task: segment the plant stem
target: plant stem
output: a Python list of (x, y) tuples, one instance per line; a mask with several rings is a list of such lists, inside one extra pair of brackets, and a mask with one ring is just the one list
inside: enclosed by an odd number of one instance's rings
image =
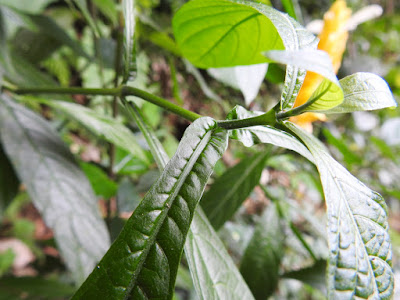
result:
[[(144, 91), (130, 86), (123, 85), (115, 88), (98, 88), (62, 87), (32, 88), (18, 88), (14, 89), (8, 87), (7, 89), (17, 94), (72, 94), (95, 95), (107, 95), (122, 98), (126, 96), (135, 96), (154, 104), (180, 116), (192, 122), (203, 116), (183, 108), (167, 100)], [(230, 130), (260, 125), (265, 125), (274, 126), (276, 123), (276, 117), (275, 110), (273, 109), (266, 113), (255, 117), (243, 119), (218, 121), (219, 127)]]
[(272, 126), (276, 123), (275, 112), (273, 109), (266, 113), (255, 117), (243, 119), (233, 120), (219, 121), (218, 123), (219, 127), (226, 129), (234, 129), (248, 127), (260, 125), (268, 125)]

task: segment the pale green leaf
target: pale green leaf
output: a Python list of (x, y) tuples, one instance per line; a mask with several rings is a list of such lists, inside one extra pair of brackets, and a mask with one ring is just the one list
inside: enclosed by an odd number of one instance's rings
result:
[(109, 236), (104, 222), (101, 217), (97, 204), (97, 200), (87, 179), (76, 164), (73, 157), (58, 135), (44, 119), (24, 107), (17, 104), (3, 94), (0, 99), (0, 137), (7, 155), (10, 159), (20, 179), (24, 183), (31, 198), (48, 226), (53, 230), (61, 255), (72, 274), (76, 283), (82, 282), (105, 252), (110, 245)]
[(194, 217), (190, 232), (189, 232), (185, 246), (185, 252), (196, 291), (199, 298), (204, 300), (215, 299), (250, 300), (254, 298), (222, 242), (202, 211), (198, 209)]
[(326, 52), (319, 50), (310, 50), (300, 50), (270, 51), (265, 53), (266, 56), (273, 61), (294, 66), (309, 71), (317, 73), (326, 78), (324, 80), (319, 86), (310, 98), (308, 103), (304, 105), (304, 111), (318, 111), (330, 109), (340, 104), (343, 100), (343, 92), (333, 69), (330, 57)]
[[(178, 45), (183, 55), (197, 67), (206, 68), (230, 67), (231, 66), (265, 63), (266, 60), (260, 52), (273, 49), (284, 49), (281, 39), (271, 20), (255, 9), (251, 7), (245, 2), (241, 4), (226, 0), (194, 0), (185, 4), (175, 15), (173, 21), (174, 34)], [(264, 5), (269, 11), (274, 9)]]
[(126, 150), (133, 155), (148, 163), (149, 161), (142, 147), (138, 143), (135, 137), (131, 131), (117, 120), (108, 117), (81, 105), (60, 101), (51, 101), (43, 99), (39, 99), (35, 98), (35, 100), (50, 106), (61, 111), (80, 123), (95, 135), (108, 141)]
[(388, 85), (382, 78), (374, 74), (361, 72), (359, 73), (355, 73), (340, 80), (340, 84), (343, 90), (344, 96), (344, 100), (340, 105), (323, 112), (326, 113), (345, 113), (357, 111), (374, 110), (390, 107), (396, 107), (397, 105)]
[(388, 211), (383, 198), (377, 193), (371, 190), (353, 176), (330, 156), (323, 145), (313, 136), (305, 132), (290, 122), (285, 122), (286, 126), (302, 139), (314, 157), (321, 179), (327, 204), (328, 226), (328, 245), (330, 249), (327, 274), (328, 290), (328, 298), (333, 299), (390, 299), (393, 293), (394, 275), (391, 267), (392, 253), (390, 239), (388, 232)]
[(258, 64), (254, 65), (246, 66), (241, 66), (222, 68), (211, 68), (207, 70), (210, 75), (220, 81), (234, 88), (239, 89), (242, 93), (244, 97), (245, 103), (248, 106), (256, 97), (267, 72), (268, 68), (268, 64)]
[(122, 9), (125, 21), (124, 34), (124, 64), (125, 68), (124, 73), (124, 78), (123, 82), (133, 81), (135, 79), (137, 71), (136, 57), (136, 53), (135, 32), (136, 23), (135, 0), (123, 0)]
[(48, 5), (51, 3), (57, 1), (55, 0), (37, 0), (33, 1), (29, 0), (0, 0), (0, 5), (5, 5), (25, 13), (32, 14), (38, 14), (42, 12), (46, 7)]

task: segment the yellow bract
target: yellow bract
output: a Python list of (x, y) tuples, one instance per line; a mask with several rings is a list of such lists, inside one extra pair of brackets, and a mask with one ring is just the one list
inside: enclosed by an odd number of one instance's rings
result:
[[(319, 36), (320, 42), (319, 40), (318, 49), (322, 50), (327, 52), (331, 59), (335, 73), (337, 73), (341, 64), (343, 54), (345, 50), (348, 37), (348, 32), (346, 26), (347, 22), (351, 16), (351, 10), (346, 5), (346, 1), (342, 0), (337, 0), (331, 7), (328, 12), (324, 14), (324, 26)], [(295, 101), (294, 107), (297, 107), (307, 102), (310, 97), (323, 80), (322, 76), (313, 72), (307, 72), (304, 82)], [(312, 121), (321, 120), (321, 114), (317, 114), (317, 116), (312, 116), (316, 113), (306, 113), (304, 117), (297, 116), (290, 119), (292, 122), (296, 123), (300, 126), (304, 125), (310, 127)]]

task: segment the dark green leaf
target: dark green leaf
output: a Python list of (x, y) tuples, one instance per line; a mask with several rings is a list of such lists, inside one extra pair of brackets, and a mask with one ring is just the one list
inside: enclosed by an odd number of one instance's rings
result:
[(96, 166), (92, 164), (81, 162), (80, 166), (89, 180), (96, 195), (101, 196), (106, 199), (108, 199), (116, 195), (117, 189), (117, 184), (109, 178), (103, 170)]
[[(292, 150), (300, 154), (305, 157), (313, 163), (313, 158), (311, 154), (307, 148), (293, 136), (286, 132), (272, 127), (266, 126), (254, 126), (247, 128), (233, 130), (229, 133), (231, 137), (238, 140), (243, 143), (246, 147), (250, 147), (255, 144), (262, 143), (266, 143), (285, 148)], [(242, 119), (256, 116), (264, 113), (261, 112), (247, 111), (246, 109), (240, 106), (237, 106), (229, 113), (227, 118), (231, 120), (236, 119)]]
[[(178, 10), (173, 19), (174, 34), (178, 45), (183, 55), (197, 67), (206, 68), (213, 68), (264, 63), (268, 60), (261, 56), (262, 51), (277, 49), (284, 49), (282, 41), (272, 21), (256, 9), (252, 7), (251, 2), (242, 1), (238, 3), (226, 0), (194, 0), (187, 3)], [(259, 3), (267, 11), (275, 16), (281, 14), (272, 8)]]
[(328, 217), (328, 244), (330, 249), (327, 274), (328, 278), (328, 297), (334, 299), (348, 299), (356, 297), (366, 299), (390, 299), (393, 293), (394, 277), (391, 266), (392, 255), (390, 239), (388, 232), (388, 216), (387, 209), (384, 199), (377, 193), (368, 188), (354, 177), (330, 156), (323, 145), (314, 137), (306, 133), (290, 122), (286, 122), (286, 126), (301, 138), (307, 146), (314, 157), (319, 172), (324, 190)]
[(209, 220), (213, 227), (217, 230), (228, 220), (230, 219), (259, 182), (262, 171), (265, 165), (265, 161), (268, 153), (260, 153), (248, 158), (242, 159), (242, 161), (233, 167), (227, 170), (221, 177), (217, 178), (207, 193), (203, 197), (201, 201), (201, 205)]
[(284, 236), (283, 227), (280, 223), (279, 213), (277, 208), (272, 202), (269, 207), (264, 212), (256, 226), (254, 234), (244, 254), (241, 262), (240, 271), (256, 299), (267, 299), (274, 292), (277, 287), (279, 277), (280, 263), (283, 256), (284, 240)]
[(254, 298), (222, 242), (202, 211), (198, 209), (194, 217), (185, 247), (185, 252), (188, 262), (197, 294), (202, 299), (224, 299), (241, 300), (243, 299), (250, 300)]
[(69, 150), (47, 122), (33, 112), (14, 102), (3, 94), (0, 99), (0, 136), (6, 152), (18, 174), (18, 176), (25, 185), (35, 205), (42, 215), (46, 223), (54, 232), (56, 241), (67, 266), (71, 271), (77, 283), (82, 282), (98, 260), (102, 257), (109, 245), (109, 238), (104, 222), (101, 218), (97, 204), (97, 200), (87, 179), (77, 165)]
[(340, 80), (340, 84), (342, 87), (344, 94), (344, 100), (340, 105), (323, 112), (328, 113), (345, 113), (357, 111), (374, 110), (390, 107), (396, 107), (397, 105), (388, 85), (381, 77), (371, 73), (355, 73)]
[(0, 222), (4, 212), (9, 203), (12, 201), (17, 194), (19, 185), (19, 181), (11, 164), (9, 160), (5, 154), (0, 142)]
[(101, 36), (100, 30), (99, 29), (96, 23), (96, 21), (91, 15), (89, 10), (87, 6), (86, 0), (73, 0), (73, 1), (80, 10), (81, 10), (82, 14), (93, 31), (96, 36)]
[(209, 118), (202, 118), (197, 120), (187, 129), (175, 155), (168, 164), (160, 177), (144, 198), (124, 227), (121, 233), (87, 280), (75, 294), (74, 299), (91, 299), (105, 297), (109, 299), (126, 299), (129, 295), (134, 299), (144, 299), (148, 298), (171, 299), (173, 294), (175, 279), (184, 243), (194, 212), (197, 203), (200, 199), (208, 179), (216, 162), (222, 155), (227, 145), (227, 132), (217, 128), (216, 122)]
[(325, 280), (326, 266), (326, 261), (320, 260), (310, 267), (305, 268), (294, 271), (286, 272), (288, 273), (283, 274), (282, 278), (287, 278), (296, 279), (313, 287), (320, 290), (325, 294), (326, 292), (326, 284)]
[(131, 154), (145, 162), (149, 163), (149, 160), (143, 149), (138, 143), (135, 137), (131, 131), (117, 120), (110, 118), (81, 105), (60, 101), (51, 101), (43, 99), (39, 99), (35, 98), (35, 100), (60, 110), (83, 125), (95, 135), (108, 141), (130, 152)]
[(0, 295), (7, 297), (1, 299), (21, 299), (21, 294), (27, 299), (33, 300), (54, 299), (63, 299), (71, 296), (76, 289), (73, 287), (57, 281), (42, 278), (32, 277), (21, 277), (19, 278), (8, 277), (0, 279)]

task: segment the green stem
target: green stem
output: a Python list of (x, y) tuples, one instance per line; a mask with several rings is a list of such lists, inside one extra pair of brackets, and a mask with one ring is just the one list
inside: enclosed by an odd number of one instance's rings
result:
[(268, 125), (272, 126), (276, 124), (275, 111), (271, 110), (266, 113), (255, 117), (243, 119), (233, 120), (220, 121), (218, 122), (218, 126), (225, 129), (235, 129), (248, 127), (260, 125)]
[[(192, 122), (203, 116), (183, 108), (167, 100), (144, 91), (130, 86), (123, 85), (116, 88), (110, 88), (106, 89), (100, 88), (60, 87), (34, 88), (18, 88), (14, 89), (9, 87), (5, 88), (17, 94), (72, 94), (95, 95), (107, 95), (122, 98), (126, 96), (135, 96), (154, 104), (180, 116)], [(276, 123), (276, 118), (275, 111), (272, 109), (266, 113), (255, 117), (237, 120), (230, 120), (218, 121), (219, 127), (230, 130), (260, 125), (267, 125), (274, 126)]]

